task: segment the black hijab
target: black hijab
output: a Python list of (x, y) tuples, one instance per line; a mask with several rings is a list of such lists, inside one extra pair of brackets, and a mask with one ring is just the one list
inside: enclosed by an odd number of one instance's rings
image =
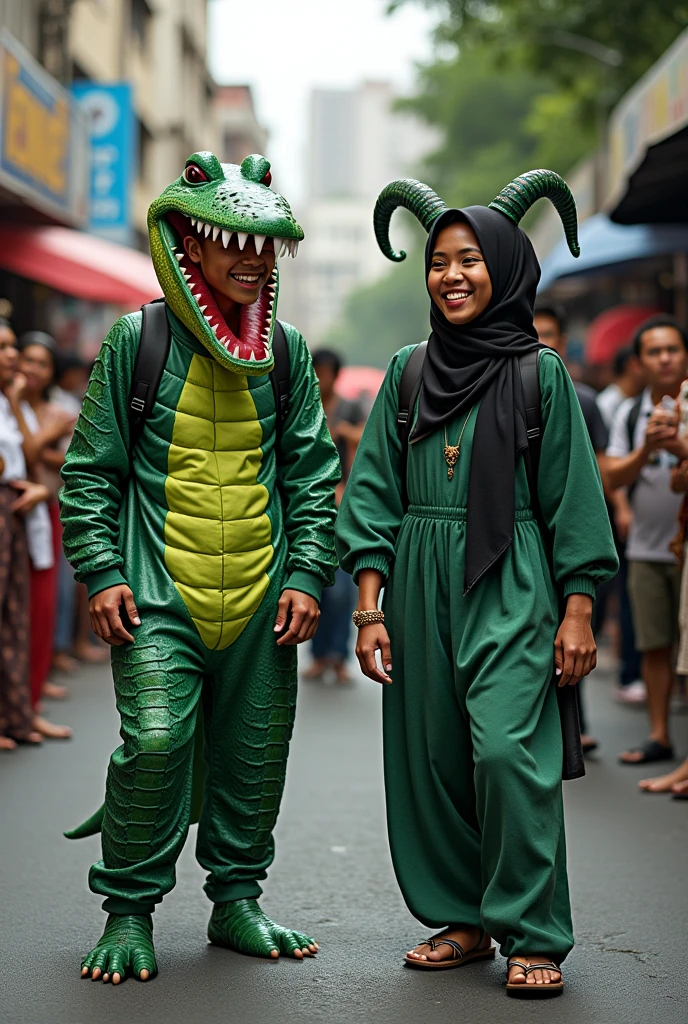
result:
[(430, 307), (431, 332), (424, 364), (418, 416), (411, 439), (411, 444), (432, 434), (450, 420), (468, 411), (482, 398), (475, 429), (469, 479), (464, 593), (468, 593), (505, 551), (513, 540), (515, 499), (515, 467), (517, 458), (528, 448), (519, 370), (514, 361), (520, 356), (540, 347), (533, 323), (533, 306), (541, 271), (531, 244), (524, 232), (502, 213), (480, 205), (460, 210), (446, 209), (432, 225), (425, 252), (426, 283), (439, 231), (453, 223), (466, 220), (477, 236), (492, 284), (492, 297), (486, 309), (475, 320), (463, 325), (452, 325), (433, 301)]

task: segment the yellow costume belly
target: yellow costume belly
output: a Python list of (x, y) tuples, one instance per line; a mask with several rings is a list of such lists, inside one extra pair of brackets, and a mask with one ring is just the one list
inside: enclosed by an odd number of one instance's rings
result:
[(165, 488), (168, 510), (165, 525), (165, 563), (207, 649), (224, 649), (235, 641), (259, 606), (270, 582), (267, 571), (273, 556), (271, 523), (266, 513), (270, 492), (257, 482), (262, 459), (262, 430), (246, 377), (227, 370), (211, 359), (194, 354), (176, 411)]

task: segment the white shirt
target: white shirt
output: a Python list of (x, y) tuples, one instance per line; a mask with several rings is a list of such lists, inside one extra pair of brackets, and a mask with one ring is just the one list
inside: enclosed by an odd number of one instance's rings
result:
[(611, 383), (598, 394), (596, 400), (598, 408), (608, 430), (610, 430), (616, 413), (621, 404), (625, 401), (627, 396), (617, 383)]
[[(670, 488), (671, 469), (677, 465), (677, 457), (661, 449), (657, 454), (657, 460), (643, 467), (634, 486), (629, 489), (633, 521), (629, 532), (626, 555), (629, 560), (674, 563), (676, 559), (668, 547), (678, 532), (678, 517), (683, 495), (673, 493)], [(621, 458), (625, 457), (643, 445), (648, 420), (654, 408), (649, 387), (642, 394), (638, 418), (635, 426), (632, 448), (629, 444), (628, 429), (628, 417), (636, 399), (626, 399), (619, 407), (612, 423), (607, 456)]]
[[(19, 426), (6, 396), (0, 392), (0, 453), (5, 463), (0, 483), (7, 483), (28, 478), (23, 448), (23, 438)], [(52, 526), (47, 504), (40, 501), (25, 517), (28, 550), (33, 567), (39, 570), (51, 568), (54, 563), (52, 539)], [(22, 403), (22, 413), (31, 432), (36, 433), (40, 428), (33, 409), (26, 403)]]

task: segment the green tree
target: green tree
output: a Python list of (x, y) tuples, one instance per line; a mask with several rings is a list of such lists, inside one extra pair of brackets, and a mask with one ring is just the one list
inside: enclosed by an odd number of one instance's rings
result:
[[(522, 69), (505, 67), (498, 75), (493, 68), (491, 58), (484, 48), (476, 47), (420, 69), (418, 95), (400, 104), (441, 130), (442, 143), (417, 172), (451, 205), (462, 206), (489, 202), (512, 177), (536, 164), (537, 145), (528, 123), (535, 100), (546, 94), (548, 83)], [(377, 283), (357, 289), (349, 298), (339, 322), (328, 334), (326, 343), (342, 351), (349, 361), (384, 366), (397, 349), (427, 337), (429, 301), (423, 281), (423, 231), (417, 230), (406, 262), (390, 267), (390, 272)], [(393, 238), (397, 221), (411, 216), (399, 211), (393, 218), (391, 230)], [(554, 160), (555, 169), (565, 169)]]

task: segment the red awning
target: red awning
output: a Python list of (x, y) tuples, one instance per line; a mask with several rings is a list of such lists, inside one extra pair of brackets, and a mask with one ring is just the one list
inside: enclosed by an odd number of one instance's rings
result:
[(6, 224), (0, 226), (0, 268), (49, 286), (59, 291), (78, 298), (132, 308), (137, 308), (162, 293), (149, 256), (138, 251), (85, 233), (58, 226), (22, 226)]
[(623, 347), (629, 345), (637, 328), (645, 320), (659, 311), (656, 307), (649, 306), (619, 305), (608, 310), (597, 316), (589, 325), (585, 341), (585, 360), (590, 365), (604, 364), (612, 361), (616, 353)]

